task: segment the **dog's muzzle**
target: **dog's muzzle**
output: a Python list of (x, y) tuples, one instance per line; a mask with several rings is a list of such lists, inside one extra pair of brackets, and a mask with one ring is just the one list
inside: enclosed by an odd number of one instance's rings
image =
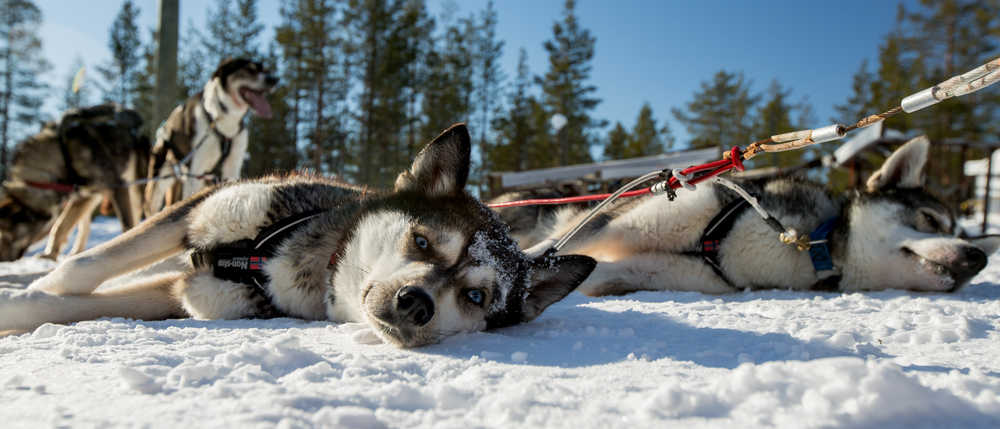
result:
[(414, 286), (405, 286), (397, 291), (395, 307), (399, 319), (418, 327), (426, 325), (434, 316), (434, 303), (430, 296), (421, 288)]

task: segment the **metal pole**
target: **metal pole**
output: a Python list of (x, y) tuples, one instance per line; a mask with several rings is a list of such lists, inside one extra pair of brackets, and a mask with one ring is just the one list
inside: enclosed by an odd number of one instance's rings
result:
[(177, 96), (176, 82), (177, 78), (178, 25), (179, 18), (179, 0), (159, 0), (159, 21), (157, 33), (158, 37), (156, 52), (156, 85), (152, 124), (153, 129), (166, 119), (174, 106)]
[(993, 153), (992, 151), (988, 153), (987, 162), (987, 168), (984, 194), (983, 213), (983, 219), (981, 229), (981, 234), (985, 234), (987, 229), (988, 221), (988, 216), (990, 208), (990, 194), (992, 171), (992, 163)]

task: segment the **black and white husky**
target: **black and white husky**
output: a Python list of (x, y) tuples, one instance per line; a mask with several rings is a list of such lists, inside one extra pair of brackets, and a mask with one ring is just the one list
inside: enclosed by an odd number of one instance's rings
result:
[[(762, 206), (786, 227), (809, 235), (814, 244), (803, 252), (783, 242), (750, 205), (731, 190), (715, 182), (699, 185), (694, 191), (678, 190), (675, 202), (661, 195), (616, 202), (611, 209), (599, 216), (563, 248), (565, 252), (590, 256), (599, 261), (596, 269), (578, 290), (589, 295), (621, 294), (639, 290), (678, 290), (722, 293), (753, 288), (856, 291), (861, 290), (904, 289), (923, 291), (954, 291), (986, 266), (988, 257), (1000, 244), (996, 235), (974, 239), (959, 238), (954, 212), (924, 189), (923, 168), (928, 157), (929, 141), (921, 136), (896, 150), (867, 182), (867, 189), (834, 196), (820, 185), (800, 179), (787, 178), (743, 183), (744, 187), (758, 198)], [(520, 245), (530, 254), (539, 252), (575, 225), (582, 215), (580, 208), (563, 209), (536, 222), (534, 231), (520, 225)], [(502, 218), (517, 221), (516, 210), (501, 209)]]
[(222, 61), (202, 90), (188, 98), (185, 103), (176, 107), (158, 130), (149, 163), (148, 178), (144, 198), (144, 212), (147, 217), (158, 212), (164, 207), (194, 194), (212, 180), (225, 181), (238, 179), (248, 147), (248, 133), (244, 126), (244, 117), (250, 111), (263, 118), (271, 118), (271, 108), (266, 97), (278, 81), (261, 63), (241, 58)]
[[(112, 316), (151, 320), (187, 316), (208, 319), (224, 319), (286, 316), (317, 320), (367, 322), (383, 341), (406, 347), (428, 344), (455, 333), (496, 328), (532, 320), (579, 285), (595, 267), (592, 257), (564, 256), (528, 259), (507, 234), (507, 228), (491, 211), (463, 190), (469, 173), (470, 151), (469, 133), (462, 124), (445, 131), (419, 153), (411, 168), (398, 176), (393, 192), (381, 192), (343, 184), (323, 177), (298, 174), (238, 182), (209, 188), (167, 209), (111, 241), (67, 259), (53, 271), (25, 290), (0, 295), (0, 330), (30, 330), (46, 322), (63, 323)], [(182, 252), (192, 253), (192, 271), (157, 277), (144, 282), (107, 290), (95, 290), (104, 280)]]

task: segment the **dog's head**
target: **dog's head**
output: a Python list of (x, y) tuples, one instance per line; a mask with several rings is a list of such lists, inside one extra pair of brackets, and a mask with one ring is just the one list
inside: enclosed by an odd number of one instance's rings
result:
[(418, 154), (411, 168), (397, 177), (394, 193), (378, 200), (359, 222), (337, 274), (335, 301), (350, 300), (338, 304), (360, 309), (359, 319), (366, 320), (383, 340), (404, 347), (424, 345), (456, 333), (503, 327), (529, 321), (540, 315), (545, 308), (566, 296), (590, 274), (596, 263), (592, 258), (578, 255), (555, 256), (533, 259), (526, 256), (508, 234), (508, 227), (480, 202), (463, 190), (469, 173), (470, 155), (469, 135), (464, 125), (456, 125), (441, 134)]
[(960, 239), (953, 210), (925, 190), (923, 170), (927, 160), (930, 142), (926, 137), (917, 137), (896, 150), (867, 181), (867, 189), (851, 201), (846, 210), (848, 220), (847, 245), (844, 249), (844, 277), (842, 283), (850, 287), (873, 290), (894, 288), (927, 291), (952, 291), (963, 285), (986, 266), (988, 257), (1000, 244), (1000, 239), (992, 236), (975, 239)]
[(6, 190), (0, 188), (0, 261), (11, 261), (21, 258), (30, 245), (43, 237), (48, 228), (50, 217), (36, 211), (9, 195)]
[(265, 118), (270, 118), (272, 113), (270, 105), (267, 99), (267, 94), (273, 90), (279, 79), (264, 67), (262, 63), (243, 58), (223, 60), (211, 77), (217, 79), (225, 92), (240, 108), (247, 106), (258, 116)]

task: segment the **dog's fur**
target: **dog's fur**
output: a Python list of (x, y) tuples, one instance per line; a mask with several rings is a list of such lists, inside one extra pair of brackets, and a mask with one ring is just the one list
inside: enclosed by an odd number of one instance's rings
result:
[[(164, 207), (194, 194), (206, 185), (206, 180), (196, 177), (211, 174), (215, 180), (226, 181), (239, 178), (248, 143), (248, 132), (243, 126), (243, 118), (250, 111), (263, 118), (270, 118), (271, 112), (266, 96), (279, 81), (260, 63), (245, 59), (227, 59), (220, 64), (202, 90), (174, 109), (157, 133), (148, 170), (150, 178), (159, 178), (146, 185), (144, 211), (147, 217), (160, 211)], [(185, 176), (177, 179), (175, 172), (179, 172)]]
[[(953, 291), (967, 282), (986, 265), (988, 256), (1000, 243), (995, 235), (974, 240), (959, 239), (953, 211), (923, 189), (923, 168), (928, 155), (929, 140), (919, 137), (898, 149), (867, 182), (867, 189), (838, 196), (832, 195), (819, 185), (801, 179), (783, 178), (741, 184), (759, 199), (764, 208), (785, 225), (807, 235), (826, 220), (839, 216), (839, 220), (828, 239), (833, 261), (842, 276), (836, 288), (843, 291), (895, 289), (923, 291)], [(621, 294), (639, 290), (678, 290), (722, 293), (751, 288), (779, 288), (801, 290), (827, 288), (831, 285), (820, 281), (807, 253), (780, 242), (777, 235), (753, 209), (744, 210), (722, 242), (718, 254), (722, 275), (717, 274), (698, 253), (702, 250), (700, 239), (707, 225), (729, 202), (741, 197), (719, 184), (706, 182), (693, 191), (679, 190), (675, 202), (661, 195), (621, 200), (587, 226), (564, 247), (565, 252), (591, 256), (599, 261), (596, 270), (578, 290), (589, 295)], [(531, 255), (549, 247), (579, 220), (586, 210), (568, 207), (538, 222), (535, 231), (523, 233), (521, 245)], [(518, 219), (516, 211), (501, 210), (501, 218)]]
[[(31, 244), (41, 239), (48, 233), (47, 245), (41, 256), (56, 259), (74, 226), (78, 226), (77, 238), (70, 253), (77, 253), (83, 249), (88, 238), (92, 212), (105, 196), (109, 196), (125, 230), (139, 223), (141, 216), (141, 191), (138, 185), (128, 185), (140, 177), (144, 177), (149, 155), (149, 140), (141, 135), (142, 120), (136, 112), (111, 104), (75, 109), (66, 112), (59, 122), (47, 122), (40, 132), (21, 143), (17, 148), (6, 180), (0, 190), (0, 260), (7, 261), (20, 258)], [(46, 185), (74, 186), (72, 193), (41, 186)]]
[[(67, 260), (24, 292), (0, 295), (0, 330), (29, 330), (45, 322), (62, 323), (111, 316), (151, 319), (188, 316), (209, 319), (221, 319), (274, 316), (260, 310), (267, 307), (282, 315), (318, 320), (367, 322), (383, 340), (406, 348), (431, 343), (454, 333), (500, 327), (530, 321), (551, 304), (563, 298), (585, 279), (596, 264), (592, 258), (576, 255), (528, 259), (507, 234), (507, 227), (491, 211), (463, 190), (469, 172), (470, 142), (464, 125), (456, 125), (438, 137), (419, 154), (411, 168), (398, 176), (394, 192), (380, 192), (346, 185), (322, 177), (298, 174), (245, 181), (209, 188), (151, 218), (125, 234)], [(212, 251), (231, 243), (255, 237), (261, 230), (291, 216), (320, 209), (323, 213), (307, 220), (284, 239), (264, 265), (264, 297), (251, 286), (214, 277), (212, 271), (201, 268), (182, 274), (157, 278), (146, 283), (93, 292), (103, 280), (184, 251)]]

